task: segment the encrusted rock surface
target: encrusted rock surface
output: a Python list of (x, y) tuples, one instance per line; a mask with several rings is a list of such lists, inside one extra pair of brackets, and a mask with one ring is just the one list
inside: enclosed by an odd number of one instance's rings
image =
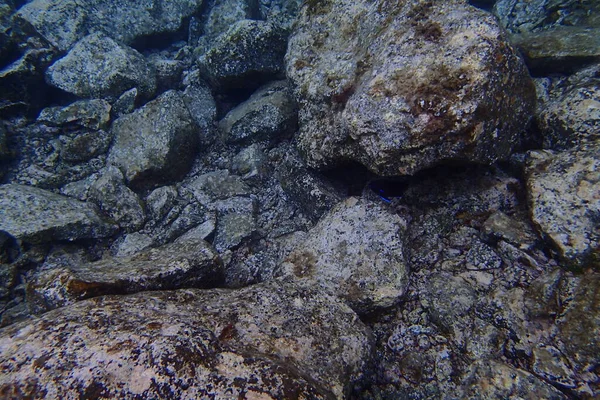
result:
[(165, 93), (134, 112), (121, 117), (115, 121), (112, 128), (115, 136), (115, 140), (109, 155), (109, 162), (117, 166), (123, 171), (126, 181), (133, 186), (147, 186), (179, 178), (187, 173), (196, 154), (199, 138), (195, 131), (195, 123), (186, 106), (181, 93), (173, 90)]
[(597, 268), (600, 260), (600, 233), (598, 229), (598, 221), (600, 217), (600, 148), (597, 144), (587, 147), (574, 149), (560, 153), (539, 151), (530, 153), (526, 171), (529, 201), (532, 221), (538, 228), (553, 244), (564, 262), (575, 268), (590, 266)]
[(490, 163), (507, 157), (520, 140), (520, 133), (526, 128), (534, 103), (534, 89), (526, 69), (519, 55), (510, 46), (494, 17), (461, 1), (433, 2), (408, 1), (393, 5), (384, 1), (368, 2), (333, 0), (324, 2), (308, 3), (302, 8), (297, 27), (291, 37), (286, 58), (287, 73), (294, 85), (300, 108), (299, 146), (311, 167), (327, 168), (351, 160), (358, 161), (380, 175), (408, 175), (448, 160), (459, 160)]
[(127, 294), (153, 290), (170, 290), (184, 288), (209, 288), (218, 286), (223, 280), (223, 265), (218, 255), (210, 245), (201, 240), (175, 242), (161, 247), (144, 250), (127, 257), (111, 257), (87, 264), (77, 264), (41, 270), (28, 285), (27, 290), (31, 308), (34, 313), (38, 314), (88, 298), (111, 294)]
[(370, 351), (369, 332), (350, 309), (334, 299), (311, 289), (300, 288), (290, 283), (273, 282), (236, 291), (214, 290), (208, 291), (190, 290), (150, 292), (127, 296), (108, 296), (88, 300), (45, 314), (37, 320), (16, 324), (0, 331), (0, 362), (3, 372), (0, 382), (0, 392), (4, 396), (45, 396), (70, 397), (82, 393), (94, 396), (129, 398), (135, 396), (190, 399), (206, 396), (227, 397), (231, 395), (262, 396), (257, 398), (343, 398), (353, 381), (360, 378)]
[(4, 230), (20, 240), (36, 243), (60, 240), (71, 240), (106, 237), (115, 233), (117, 227), (104, 221), (89, 204), (41, 189), (33, 187), (15, 184), (0, 185), (0, 230)]
[(284, 274), (289, 275), (309, 285), (318, 285), (342, 298), (357, 312), (364, 313), (380, 308), (389, 307), (397, 303), (406, 290), (409, 274), (403, 249), (403, 235), (407, 222), (379, 202), (372, 202), (351, 197), (333, 208), (329, 213), (325, 215), (313, 229), (309, 231), (306, 237), (287, 257), (282, 267)]
[(83, 98), (100, 98), (110, 96), (117, 97), (132, 88), (136, 87), (143, 97), (150, 97), (156, 89), (156, 75), (154, 70), (147, 62), (143, 56), (134, 49), (121, 45), (111, 38), (100, 33), (96, 33), (87, 36), (77, 42), (67, 54), (49, 67), (46, 74), (47, 83)]

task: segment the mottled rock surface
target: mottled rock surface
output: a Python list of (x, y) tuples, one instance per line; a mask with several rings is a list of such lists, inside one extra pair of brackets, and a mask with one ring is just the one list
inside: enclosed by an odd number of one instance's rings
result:
[(48, 83), (65, 91), (84, 98), (118, 97), (124, 92), (134, 87), (145, 97), (150, 97), (156, 89), (156, 73), (141, 54), (129, 47), (120, 44), (104, 34), (97, 33), (86, 36), (76, 43), (67, 55), (50, 66), (46, 73)]
[(15, 184), (0, 185), (0, 230), (4, 230), (20, 240), (36, 243), (60, 240), (71, 240), (106, 237), (115, 233), (117, 227), (102, 220), (96, 212), (89, 204), (41, 189), (33, 187)]
[(133, 255), (125, 257), (113, 257), (86, 264), (77, 264), (40, 271), (28, 285), (27, 292), (31, 310), (38, 314), (88, 298), (111, 294), (128, 294), (153, 290), (169, 290), (185, 288), (209, 288), (218, 286), (223, 281), (223, 265), (218, 255), (209, 244), (201, 240), (180, 241), (156, 248), (140, 251)]
[(284, 274), (292, 276), (309, 285), (318, 285), (343, 299), (357, 312), (364, 313), (396, 304), (405, 292), (408, 281), (409, 273), (404, 257), (403, 244), (403, 235), (407, 222), (380, 203), (367, 201), (351, 197), (333, 208), (329, 213), (325, 215), (313, 229), (308, 232), (307, 236), (288, 256), (282, 266)]
[(233, 25), (213, 42), (210, 49), (197, 61), (213, 87), (223, 90), (246, 88), (253, 89), (279, 75), (283, 72), (283, 60), (286, 49), (286, 35), (276, 26), (266, 21), (241, 20)]
[(102, 0), (60, 0), (56, 1), (40, 0), (34, 0), (21, 7), (17, 15), (18, 22), (31, 24), (40, 35), (54, 46), (63, 51), (70, 49), (73, 44), (89, 33), (104, 32), (117, 41), (129, 44), (146, 36), (161, 34), (165, 35), (179, 30), (183, 20), (199, 10), (203, 1), (191, 0), (179, 0), (157, 1), (141, 3), (117, 2)]
[(219, 123), (219, 127), (222, 131), (227, 142), (240, 142), (244, 143), (262, 141), (274, 142), (291, 136), (297, 128), (297, 112), (296, 105), (286, 81), (281, 81), (268, 84), (258, 90), (247, 100), (229, 112)]
[(115, 140), (109, 155), (109, 162), (117, 166), (123, 171), (126, 181), (130, 184), (136, 186), (146, 186), (164, 182), (182, 177), (189, 169), (198, 149), (198, 138), (194, 121), (185, 105), (182, 94), (176, 91), (168, 91), (135, 112), (121, 117), (115, 121), (112, 128), (115, 136)]
[(370, 349), (369, 332), (353, 312), (341, 303), (314, 290), (298, 287), (290, 283), (273, 282), (236, 291), (214, 290), (208, 291), (188, 290), (142, 293), (129, 296), (108, 296), (84, 301), (46, 314), (36, 320), (13, 325), (0, 331), (0, 363), (4, 372), (0, 380), (0, 391), (5, 397), (24, 396), (48, 396), (69, 397), (84, 393), (109, 397), (167, 397), (189, 399), (207, 396), (225, 397), (243, 395), (259, 398), (342, 398), (347, 395), (352, 382), (361, 378)]
[(37, 121), (50, 126), (60, 126), (69, 129), (86, 128), (92, 130), (106, 129), (109, 125), (111, 118), (110, 114), (111, 110), (111, 105), (107, 101), (99, 99), (85, 100), (77, 101), (65, 107), (51, 107), (43, 109), (38, 116)]
[(300, 125), (299, 146), (311, 167), (328, 168), (349, 160), (358, 161), (377, 174), (390, 176), (411, 174), (448, 160), (460, 160), (488, 163), (507, 157), (520, 140), (520, 134), (527, 126), (534, 103), (534, 89), (526, 69), (518, 53), (511, 48), (494, 17), (461, 1), (423, 3), (418, 1), (409, 1), (393, 5), (384, 1), (368, 2), (335, 0), (323, 2), (309, 2), (303, 7), (295, 30), (291, 37), (286, 58), (287, 73), (294, 85), (300, 108), (299, 121)]
[(526, 171), (528, 194), (532, 220), (544, 236), (548, 238), (557, 250), (561, 259), (570, 266), (578, 268), (589, 266), (597, 267), (600, 255), (600, 233), (597, 228), (600, 215), (600, 148), (595, 145), (584, 148), (577, 148), (561, 153), (541, 152), (530, 152)]

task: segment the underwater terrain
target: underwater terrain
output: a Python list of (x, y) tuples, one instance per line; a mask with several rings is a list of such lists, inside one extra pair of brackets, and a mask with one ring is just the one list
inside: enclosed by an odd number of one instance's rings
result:
[(600, 1), (591, 0), (0, 0), (0, 399), (600, 399)]

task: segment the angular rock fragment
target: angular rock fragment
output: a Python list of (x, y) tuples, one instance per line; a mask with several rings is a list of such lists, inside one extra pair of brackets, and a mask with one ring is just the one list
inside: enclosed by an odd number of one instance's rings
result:
[(530, 152), (526, 169), (527, 179), (527, 192), (532, 220), (543, 236), (547, 237), (558, 251), (560, 258), (570, 267), (580, 268), (589, 266), (597, 267), (600, 260), (600, 234), (598, 222), (600, 218), (600, 147), (596, 144), (555, 154), (550, 152)]
[(115, 233), (117, 227), (102, 220), (96, 212), (89, 204), (41, 189), (33, 187), (15, 184), (0, 185), (0, 230), (5, 230), (16, 238), (27, 242), (38, 243), (49, 242), (57, 240), (72, 240), (107, 237)]
[(414, 0), (403, 2), (334, 0), (322, 2), (307, 2), (303, 7), (295, 30), (290, 39), (286, 60), (287, 75), (293, 83), (300, 108), (298, 144), (310, 167), (330, 168), (348, 161), (358, 161), (377, 174), (390, 176), (411, 174), (446, 161), (465, 161), (489, 163), (508, 157), (528, 124), (534, 103), (534, 89), (527, 70), (518, 53), (510, 47), (501, 28), (494, 17), (459, 0), (425, 3)]
[(345, 398), (350, 392), (353, 383), (362, 378), (371, 350), (371, 342), (368, 330), (348, 307), (314, 289), (302, 288), (289, 283), (273, 282), (236, 291), (220, 290), (188, 290), (140, 293), (128, 296), (108, 296), (87, 300), (50, 312), (31, 322), (18, 323), (0, 331), (0, 392), (3, 397), (40, 396), (52, 393), (63, 399), (84, 394), (114, 398), (131, 398), (135, 397), (193, 399), (208, 397), (222, 398), (244, 396), (248, 398)]
[(404, 257), (403, 244), (403, 234), (406, 228), (406, 221), (380, 203), (350, 197), (336, 206), (325, 215), (313, 229), (309, 231), (307, 236), (287, 257), (282, 266), (283, 273), (310, 285), (317, 285), (345, 300), (357, 313), (366, 313), (382, 307), (392, 307), (406, 291), (409, 273)]
[(195, 124), (187, 108), (180, 92), (174, 91), (168, 91), (134, 112), (123, 116), (115, 121), (112, 128), (115, 136), (115, 140), (109, 154), (109, 162), (117, 166), (123, 171), (126, 181), (133, 186), (148, 186), (180, 178), (189, 170), (194, 157), (197, 152), (198, 136), (195, 131)]
[(127, 294), (153, 290), (168, 290), (184, 288), (210, 288), (219, 285), (223, 279), (223, 265), (218, 255), (208, 243), (202, 240), (172, 243), (158, 248), (144, 250), (130, 256), (107, 258), (89, 264), (75, 265), (39, 271), (28, 285), (27, 291), (30, 307), (34, 313), (40, 313), (67, 305), (88, 298), (111, 294)]

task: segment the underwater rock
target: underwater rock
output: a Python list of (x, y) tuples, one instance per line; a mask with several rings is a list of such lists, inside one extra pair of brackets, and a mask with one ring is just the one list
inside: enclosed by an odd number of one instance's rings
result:
[(286, 81), (276, 81), (268, 84), (260, 88), (247, 100), (229, 112), (219, 123), (219, 127), (223, 133), (226, 141), (233, 143), (243, 143), (263, 141), (274, 142), (290, 137), (295, 131), (297, 127), (297, 110), (296, 105)]
[(86, 300), (45, 314), (36, 320), (15, 324), (0, 331), (0, 367), (4, 371), (0, 379), (0, 392), (4, 397), (45, 395), (52, 393), (60, 397), (78, 396), (82, 393), (95, 396), (126, 398), (138, 396), (146, 397), (192, 399), (205, 397), (255, 396), (259, 398), (308, 398), (341, 399), (348, 395), (354, 382), (362, 378), (370, 356), (371, 346), (369, 331), (348, 307), (315, 289), (302, 288), (290, 283), (272, 282), (235, 291), (225, 290), (185, 290), (141, 293), (127, 296), (108, 296)]
[(265, 21), (243, 20), (233, 25), (224, 33), (215, 39), (210, 49), (198, 59), (198, 63), (213, 87), (222, 91), (227, 91), (235, 89), (254, 89), (264, 83), (280, 76), (283, 72), (283, 59), (285, 54), (287, 42), (284, 33), (274, 25)]
[(114, 122), (112, 127), (115, 137), (114, 143), (109, 154), (109, 162), (117, 166), (123, 171), (126, 181), (133, 186), (149, 186), (177, 179), (187, 173), (198, 150), (198, 137), (195, 124), (186, 106), (181, 93), (176, 91), (168, 91), (134, 112), (120, 117)]
[(248, 0), (215, 0), (207, 13), (203, 27), (205, 38), (213, 41), (216, 37), (225, 32), (233, 25), (238, 22), (245, 19), (254, 20), (258, 20), (258, 10), (256, 7), (256, 1)]
[(50, 242), (58, 240), (67, 240), (71, 241), (80, 239), (109, 237), (115, 232), (118, 228), (102, 220), (89, 204), (41, 189), (33, 187), (15, 184), (0, 185), (0, 230), (4, 230), (16, 238), (26, 242), (37, 243)]
[(123, 229), (127, 232), (132, 232), (141, 228), (146, 220), (143, 204), (137, 195), (130, 189), (125, 184), (123, 175), (119, 169), (113, 166), (107, 166), (104, 171), (100, 171), (100, 177), (91, 185), (88, 196), (90, 200), (96, 203), (102, 211), (108, 215), (113, 220)]
[(600, 217), (600, 147), (596, 144), (555, 154), (548, 151), (530, 151), (526, 168), (527, 182), (527, 192), (532, 220), (543, 236), (547, 237), (557, 250), (560, 257), (568, 267), (580, 268), (588, 266), (597, 267), (600, 259), (600, 233), (598, 229), (598, 221)]
[(360, 162), (373, 172), (384, 176), (409, 175), (449, 160), (489, 163), (506, 158), (519, 143), (521, 134), (527, 126), (534, 107), (534, 88), (525, 65), (517, 52), (511, 48), (502, 29), (492, 15), (459, 1), (423, 3), (415, 0), (392, 4), (382, 0), (373, 2), (364, 1), (332, 0), (323, 2), (309, 2), (304, 5), (294, 32), (291, 36), (286, 57), (287, 74), (293, 84), (300, 107), (298, 145), (310, 168), (330, 168), (351, 160)]
[(205, 145), (210, 143), (214, 140), (215, 123), (217, 112), (217, 106), (210, 90), (206, 84), (192, 83), (186, 87), (183, 93), (183, 99), (190, 113), (198, 128), (198, 133), (201, 144)]
[(75, 44), (67, 54), (49, 67), (46, 73), (47, 82), (51, 85), (80, 97), (89, 98), (119, 97), (126, 91), (135, 87), (143, 97), (149, 98), (156, 91), (156, 73), (142, 55), (132, 48), (119, 44), (111, 38), (100, 33), (95, 33), (85, 37)]
[(283, 189), (288, 196), (290, 200), (296, 204), (315, 222), (324, 214), (330, 210), (336, 204), (342, 200), (342, 196), (336, 191), (334, 187), (321, 176), (308, 168), (300, 157), (295, 149), (287, 149), (281, 164), (276, 172), (277, 177), (280, 182)]
[(73, 44), (89, 33), (104, 32), (117, 41), (130, 45), (137, 41), (149, 36), (159, 35), (166, 36), (179, 30), (184, 20), (199, 11), (203, 2), (195, 0), (159, 0), (143, 5), (131, 2), (117, 2), (102, 0), (33, 0), (21, 7), (16, 15), (16, 23), (20, 25), (31, 26), (46, 40), (61, 51), (68, 51)]
[(252, 189), (242, 180), (240, 176), (230, 174), (228, 170), (217, 170), (215, 171), (206, 173), (199, 176), (189, 183), (186, 187), (201, 204), (208, 205), (217, 200), (222, 200), (236, 196), (244, 196), (252, 194)]
[(259, 7), (261, 18), (279, 26), (286, 31), (291, 31), (293, 25), (297, 18), (302, 4), (302, 0), (259, 0)]
[(213, 244), (218, 251), (221, 252), (239, 245), (245, 239), (250, 237), (257, 230), (257, 207), (256, 200), (248, 197), (237, 196), (215, 202), (213, 205), (217, 212), (217, 223), (215, 236)]
[(286, 258), (281, 268), (284, 275), (293, 277), (304, 284), (321, 287), (328, 292), (340, 297), (359, 314), (364, 314), (377, 309), (395, 305), (406, 291), (409, 273), (404, 257), (403, 238), (407, 222), (383, 204), (352, 197), (340, 203), (321, 219), (317, 225), (308, 232), (307, 236)]
[(547, 78), (537, 80), (538, 98), (537, 122), (543, 136), (543, 144), (545, 148), (555, 150), (563, 150), (578, 145), (590, 144), (600, 140), (600, 74), (600, 64), (595, 64), (576, 73), (566, 78)]
[(223, 265), (218, 255), (208, 243), (202, 240), (186, 241), (181, 241), (156, 248), (146, 249), (130, 256), (105, 258), (92, 263), (61, 266), (40, 270), (28, 284), (27, 295), (32, 312), (38, 314), (89, 298), (112, 294), (130, 294), (144, 291), (159, 290), (169, 290), (185, 288), (213, 288), (223, 282)]
[(107, 101), (98, 99), (86, 100), (77, 101), (65, 107), (49, 107), (42, 110), (38, 116), (37, 121), (46, 125), (56, 127), (61, 127), (68, 129), (86, 128), (92, 130), (107, 129), (111, 120), (111, 105)]

